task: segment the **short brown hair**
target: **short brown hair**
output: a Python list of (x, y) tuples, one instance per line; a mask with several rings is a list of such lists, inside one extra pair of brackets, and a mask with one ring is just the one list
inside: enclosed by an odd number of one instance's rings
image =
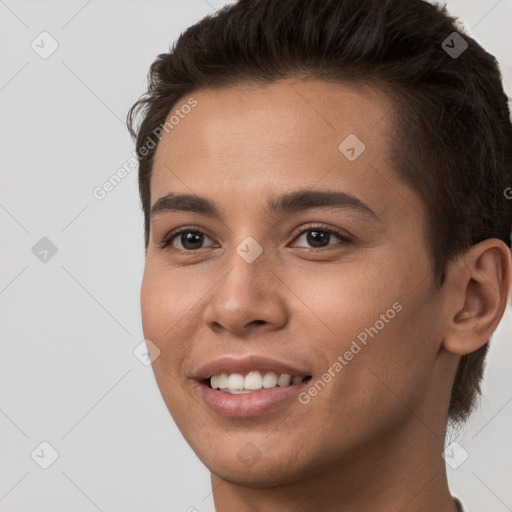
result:
[[(141, 151), (164, 124), (170, 111), (179, 99), (201, 88), (230, 86), (245, 82), (268, 83), (287, 77), (310, 77), (342, 84), (375, 86), (387, 93), (394, 106), (394, 136), (389, 148), (393, 163), (400, 177), (419, 194), (427, 208), (426, 233), (434, 277), (439, 286), (443, 286), (447, 261), (484, 239), (497, 237), (511, 247), (512, 203), (503, 192), (512, 185), (512, 128), (507, 100), (497, 60), (465, 33), (457, 18), (449, 16), (445, 6), (434, 5), (422, 0), (241, 0), (206, 17), (186, 30), (167, 53), (159, 54), (150, 69), (148, 90), (128, 112), (128, 126), (136, 145), (139, 162), (139, 188), (145, 219), (145, 245), (147, 250), (149, 238), (150, 181), (156, 143), (150, 151)], [(454, 381), (448, 413), (452, 422), (463, 423), (473, 410), (480, 386), (488, 342), (478, 350), (461, 358)], [(454, 45), (468, 46), (459, 56), (450, 55), (446, 48)], [(141, 124), (135, 129), (135, 117), (142, 115)]]

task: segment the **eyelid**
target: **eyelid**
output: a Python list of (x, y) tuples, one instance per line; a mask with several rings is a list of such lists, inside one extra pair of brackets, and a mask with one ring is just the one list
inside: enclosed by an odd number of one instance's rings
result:
[[(351, 234), (346, 231), (339, 228), (336, 228), (316, 222), (313, 222), (308, 224), (300, 226), (294, 233), (294, 240), (305, 232), (315, 230), (325, 232), (336, 235), (340, 238), (346, 243), (354, 241), (355, 239)], [(319, 250), (323, 248), (316, 248)], [(310, 248), (314, 250), (315, 248)]]

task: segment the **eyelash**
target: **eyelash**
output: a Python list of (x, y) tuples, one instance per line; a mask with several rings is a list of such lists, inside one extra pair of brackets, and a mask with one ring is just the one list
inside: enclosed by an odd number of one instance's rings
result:
[[(205, 235), (214, 240), (209, 234), (198, 227), (194, 226), (189, 226), (176, 231), (172, 231), (165, 236), (160, 245), (161, 249), (166, 249), (183, 253), (191, 254), (205, 248), (186, 250), (176, 248), (171, 246), (172, 241), (179, 235), (189, 232), (197, 233)], [(297, 233), (293, 240), (310, 231), (319, 231), (323, 233), (327, 233), (339, 237), (343, 244), (349, 244), (353, 242), (353, 239), (341, 231), (321, 225), (315, 224), (305, 226), (301, 231)], [(321, 248), (310, 248), (300, 247), (310, 252), (316, 252), (328, 250), (333, 247), (329, 245)]]

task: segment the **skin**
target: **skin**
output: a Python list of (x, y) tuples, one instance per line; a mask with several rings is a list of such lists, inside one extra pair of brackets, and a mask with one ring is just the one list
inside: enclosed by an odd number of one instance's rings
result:
[[(434, 512), (455, 510), (447, 482), (443, 451), (451, 386), (460, 356), (474, 351), (485, 343), (501, 321), (510, 288), (510, 257), (508, 247), (496, 238), (483, 241), (449, 265), (446, 284), (440, 289), (435, 285), (425, 239), (426, 211), (418, 195), (401, 181), (387, 159), (385, 136), (393, 128), (392, 105), (380, 91), (295, 79), (264, 86), (244, 85), (193, 93), (198, 105), (161, 139), (156, 152), (151, 183), (151, 204), (170, 192), (198, 194), (216, 202), (223, 216), (222, 221), (190, 212), (163, 212), (151, 218), (150, 237), (141, 292), (143, 335), (157, 345), (162, 353), (153, 363), (155, 377), (169, 411), (188, 443), (210, 471), (216, 512), (324, 510), (347, 512), (370, 510), (382, 512)], [(191, 378), (199, 366), (222, 355), (268, 355), (309, 370), (314, 380), (321, 377), (362, 331), (371, 326), (397, 301), (403, 307), (307, 405), (296, 401), (255, 418), (220, 417), (202, 401), (198, 383)], [(262, 209), (268, 198), (304, 187), (342, 191), (355, 195), (374, 210), (379, 220), (352, 210), (309, 209), (272, 217)], [(304, 227), (309, 223), (348, 232), (355, 238), (348, 245), (332, 234), (316, 254), (307, 252), (315, 244)], [(166, 250), (159, 245), (168, 233), (182, 227), (205, 232), (204, 240), (185, 253), (184, 239), (178, 235)], [(367, 146), (353, 163), (343, 156), (337, 146), (352, 132)], [(263, 253), (249, 265), (235, 250), (248, 235), (261, 245)], [(252, 465), (237, 455), (242, 449), (257, 454)]]

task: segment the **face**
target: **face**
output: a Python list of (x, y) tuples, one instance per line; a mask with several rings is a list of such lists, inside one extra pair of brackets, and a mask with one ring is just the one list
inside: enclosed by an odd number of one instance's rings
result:
[[(181, 432), (203, 463), (215, 474), (235, 482), (265, 487), (270, 473), (272, 484), (302, 478), (357, 458), (409, 427), (413, 417), (433, 416), (446, 408), (450, 383), (441, 353), (443, 297), (435, 286), (424, 236), (426, 212), (417, 194), (400, 180), (388, 160), (386, 138), (392, 127), (392, 104), (377, 90), (357, 90), (319, 81), (284, 80), (266, 87), (242, 85), (216, 90), (204, 89), (192, 95), (197, 103), (163, 136), (156, 151), (151, 182), (151, 204), (159, 209), (151, 216), (150, 237), (141, 293), (143, 335), (158, 347), (161, 355), (153, 361), (154, 374), (166, 404)], [(301, 376), (311, 379), (286, 389), (264, 389), (253, 394), (230, 394), (210, 389), (199, 378), (203, 366), (224, 356), (237, 360), (261, 356), (290, 366)], [(184, 201), (159, 200), (171, 193), (201, 196), (215, 207), (217, 216), (196, 208), (182, 209)], [(277, 201), (282, 196), (291, 197), (298, 191), (304, 192), (298, 201)], [(191, 99), (187, 97), (173, 107), (173, 113)]]

